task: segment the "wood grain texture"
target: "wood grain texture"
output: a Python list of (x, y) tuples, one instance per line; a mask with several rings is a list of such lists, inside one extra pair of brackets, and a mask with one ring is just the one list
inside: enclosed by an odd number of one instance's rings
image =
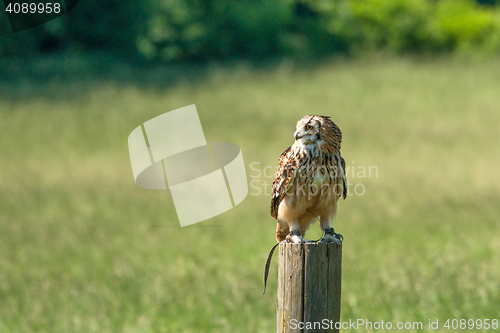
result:
[[(340, 320), (342, 245), (333, 244), (324, 244), (318, 243), (298, 244), (284, 243), (279, 245), (278, 294), (277, 305), (277, 333), (300, 332), (340, 332), (336, 329), (324, 329), (320, 324), (324, 318), (334, 323)], [(291, 322), (292, 318), (297, 323), (302, 322), (306, 323), (305, 329), (291, 329)]]
[(291, 244), (285, 244), (285, 250), (286, 272), (285, 278), (286, 278), (284, 290), (284, 318), (285, 324), (287, 327), (293, 318), (299, 322), (303, 320), (303, 290), (304, 256), (304, 250), (302, 245), (290, 243)]
[(286, 269), (285, 254), (285, 247), (280, 244), (279, 247), (279, 256), (278, 279), (277, 304), (277, 333), (285, 333), (284, 318), (284, 313), (283, 309), (284, 305), (284, 291), (286, 283), (285, 284), (286, 279), (285, 278), (286, 272), (285, 267)]
[[(329, 318), (335, 323), (340, 321), (341, 303), (341, 287), (342, 265), (342, 245), (333, 244), (329, 244), (328, 251), (328, 297), (328, 314)], [(339, 332), (339, 330), (337, 329), (331, 332)]]
[[(314, 246), (305, 246), (304, 289), (304, 322), (320, 322), (324, 319), (328, 319), (328, 269), (327, 244), (314, 244)], [(318, 332), (321, 327), (320, 325), (316, 326), (313, 325), (310, 329), (306, 328), (303, 332)]]

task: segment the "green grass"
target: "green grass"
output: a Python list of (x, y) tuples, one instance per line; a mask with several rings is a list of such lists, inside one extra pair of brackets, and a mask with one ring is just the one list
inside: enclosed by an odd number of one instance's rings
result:
[[(343, 155), (350, 167), (377, 166), (378, 177), (362, 178), (347, 174), (351, 183), (365, 186), (364, 196), (353, 195), (340, 203), (335, 228), (345, 236), (343, 252), (342, 320), (424, 321), (439, 319), (441, 326), (447, 318), (499, 319), (500, 295), (498, 280), (500, 273), (500, 177), (498, 169), (500, 162), (500, 60), (471, 63), (446, 59), (425, 61), (404, 60), (342, 61), (307, 69), (293, 69), (289, 64), (270, 70), (252, 70), (242, 66), (231, 70), (215, 69), (205, 80), (156, 90), (143, 90), (137, 87), (96, 86), (73, 98), (16, 100), (0, 100), (0, 332), (274, 332), (275, 322), (277, 259), (272, 264), (267, 295), (262, 296), (262, 271), (267, 254), (274, 242), (275, 223), (269, 215), (269, 195), (251, 195), (235, 209), (196, 225), (180, 228), (169, 191), (142, 190), (134, 184), (127, 149), (127, 136), (138, 124), (163, 113), (195, 102), (208, 140), (236, 142), (242, 149), (249, 179), (257, 173), (249, 167), (253, 161), (274, 167), (281, 152), (293, 142), (294, 123), (305, 114), (329, 114), (344, 132)], [(307, 235), (311, 239), (320, 235), (317, 223)], [(256, 178), (261, 188), (273, 178)]]

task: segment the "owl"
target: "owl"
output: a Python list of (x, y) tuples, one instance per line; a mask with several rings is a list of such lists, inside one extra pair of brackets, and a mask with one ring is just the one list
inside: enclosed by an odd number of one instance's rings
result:
[(337, 202), (342, 195), (345, 200), (347, 193), (347, 183), (345, 173), (345, 162), (340, 153), (342, 137), (341, 129), (327, 116), (308, 115), (298, 121), (294, 134), (295, 140), (294, 144), (285, 150), (279, 158), (279, 167), (272, 185), (271, 215), (277, 222), (276, 238), (278, 242), (286, 241), (296, 243), (309, 242), (304, 238), (306, 230), (319, 218), (321, 229), (325, 232), (321, 242), (341, 244), (342, 236), (336, 233), (330, 224), (337, 211)]

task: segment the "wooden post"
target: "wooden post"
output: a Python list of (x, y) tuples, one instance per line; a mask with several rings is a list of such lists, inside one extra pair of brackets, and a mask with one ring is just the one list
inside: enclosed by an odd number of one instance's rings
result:
[(340, 332), (335, 327), (335, 323), (340, 321), (342, 246), (336, 244), (308, 243), (304, 244), (282, 243), (279, 247), (279, 262), (277, 302), (277, 333), (302, 332)]

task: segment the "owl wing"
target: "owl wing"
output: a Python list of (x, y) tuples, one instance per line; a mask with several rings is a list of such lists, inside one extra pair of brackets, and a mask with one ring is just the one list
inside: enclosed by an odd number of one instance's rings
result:
[(342, 175), (341, 175), (343, 183), (343, 199), (345, 200), (347, 196), (347, 184), (346, 175), (345, 171), (346, 165), (344, 158), (341, 157), (339, 152), (341, 166), (342, 168)]
[(278, 208), (285, 195), (292, 185), (295, 176), (295, 172), (298, 164), (290, 146), (282, 153), (279, 159), (279, 168), (276, 175), (272, 185), (271, 210), (271, 216), (275, 219), (277, 219), (278, 212)]

